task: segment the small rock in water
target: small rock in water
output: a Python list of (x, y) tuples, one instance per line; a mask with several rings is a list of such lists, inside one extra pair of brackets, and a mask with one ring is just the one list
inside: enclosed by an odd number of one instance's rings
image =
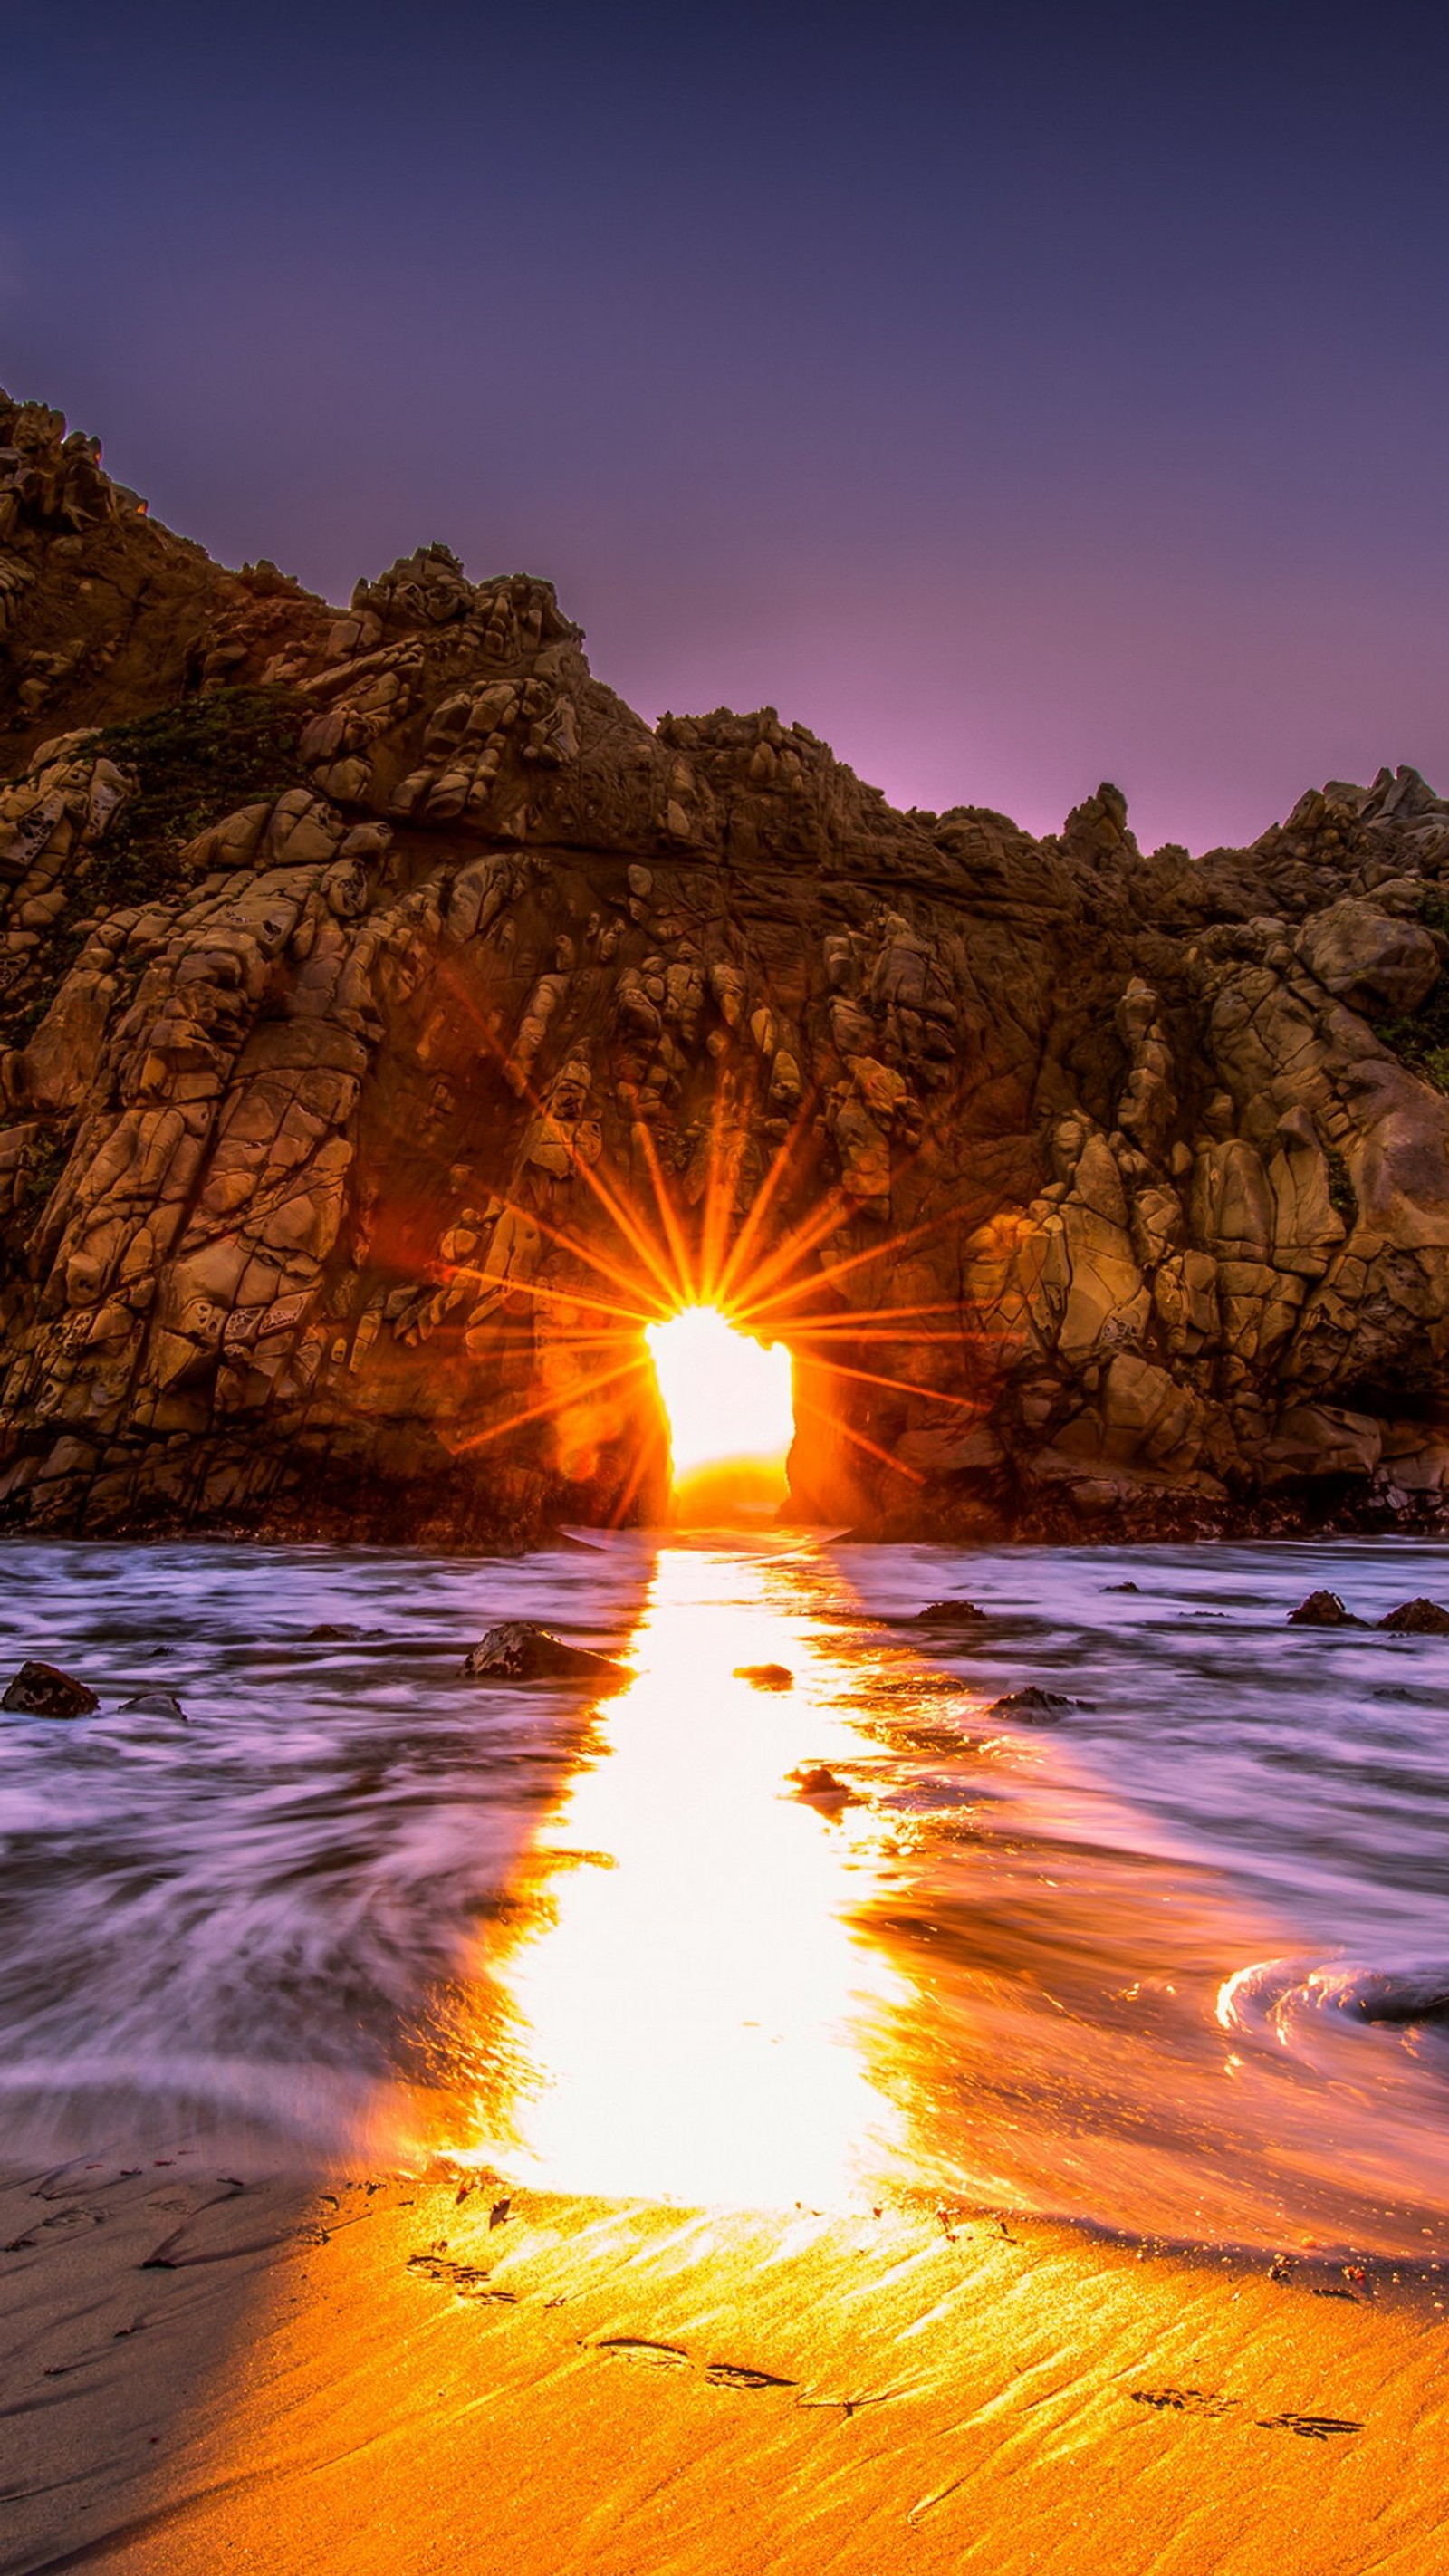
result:
[(825, 1803), (843, 1803), (851, 1799), (852, 1793), (847, 1784), (842, 1782), (825, 1765), (800, 1765), (788, 1775), (795, 1785), (800, 1799)]
[(187, 1722), (186, 1714), (175, 1694), (161, 1688), (142, 1689), (120, 1704), (122, 1713), (147, 1713), (165, 1716)]
[(767, 1662), (734, 1668), (733, 1677), (745, 1680), (757, 1688), (768, 1690), (784, 1690), (793, 1686), (793, 1672), (782, 1664)]
[(1362, 1626), (1367, 1624), (1347, 1608), (1341, 1597), (1331, 1590), (1321, 1589), (1313, 1592), (1294, 1610), (1288, 1614), (1288, 1624), (1305, 1624), (1329, 1627), (1352, 1625)]
[(1449, 2019), (1449, 1969), (1421, 1967), (1402, 1972), (1370, 1970), (1361, 1976), (1346, 2001), (1360, 2019), (1408, 2028), (1421, 2023), (1442, 2024)]
[(321, 1623), (305, 1632), (304, 1641), (351, 1640), (363, 1638), (368, 1632), (359, 1626), (351, 1623)]
[(1129, 1579), (1118, 1583), (1108, 1585), (1103, 1588), (1106, 1593), (1136, 1593), (1140, 1592), (1140, 1586), (1134, 1581)]
[(571, 1646), (535, 1623), (508, 1620), (491, 1628), (469, 1653), (462, 1668), (464, 1677), (511, 1681), (592, 1680), (599, 1683), (630, 1680), (630, 1668), (603, 1654)]
[(1379, 1629), (1396, 1633), (1449, 1635), (1449, 1610), (1420, 1595), (1397, 1607), (1376, 1623)]
[(966, 1599), (947, 1599), (928, 1604), (913, 1616), (915, 1624), (942, 1625), (967, 1624), (986, 1620), (990, 1614), (975, 1604)]
[(97, 1695), (84, 1684), (53, 1665), (37, 1660), (26, 1660), (6, 1690), (0, 1707), (7, 1711), (51, 1718), (74, 1718), (96, 1711), (100, 1705)]
[(1002, 1696), (991, 1704), (989, 1714), (1021, 1720), (1053, 1721), (1069, 1709), (1085, 1707), (1087, 1703), (1034, 1686), (1029, 1687)]

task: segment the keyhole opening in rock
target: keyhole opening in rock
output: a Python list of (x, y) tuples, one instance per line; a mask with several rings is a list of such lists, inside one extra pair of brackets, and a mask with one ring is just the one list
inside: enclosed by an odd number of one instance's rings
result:
[(784, 1344), (762, 1342), (738, 1327), (717, 1309), (697, 1304), (645, 1329), (669, 1433), (674, 1519), (683, 1523), (754, 1522), (772, 1518), (788, 1494), (786, 1463), (794, 1433), (793, 1366)]

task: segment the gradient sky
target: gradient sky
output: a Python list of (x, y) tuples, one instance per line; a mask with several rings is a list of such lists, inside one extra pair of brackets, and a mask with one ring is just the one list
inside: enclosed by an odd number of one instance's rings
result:
[(1249, 839), (1310, 784), (1408, 759), (1449, 791), (1449, 12), (1430, 6), (919, 6), (660, 7), (257, 0), (223, 14), (184, 0), (7, 0), (1, 16), (0, 383), (60, 405), (165, 520), (231, 563), (264, 553), (335, 598), (418, 542), (445, 537), (473, 572), (543, 572), (587, 631), (593, 667), (646, 714), (767, 703), (808, 724), (900, 804), (989, 803), (1044, 831), (1105, 775), (1125, 787), (1143, 841)]

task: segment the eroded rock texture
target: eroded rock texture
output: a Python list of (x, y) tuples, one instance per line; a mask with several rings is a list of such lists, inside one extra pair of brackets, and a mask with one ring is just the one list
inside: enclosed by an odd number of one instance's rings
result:
[(796, 1509), (891, 1531), (1161, 1531), (1437, 1518), (1449, 1458), (1449, 1020), (1441, 1021), (1449, 810), (1411, 770), (1313, 793), (1247, 852), (1138, 852), (1119, 793), (1105, 785), (1043, 843), (988, 810), (901, 814), (773, 711), (643, 723), (595, 680), (548, 584), (515, 576), (472, 584), (444, 547), (426, 547), (334, 612), (264, 564), (233, 576), (151, 522), (53, 412), (0, 400), (0, 996), (3, 1246), (0, 1513), (11, 1527), (79, 1531), (191, 1525), (486, 1543), (660, 1508), (661, 1432), (638, 1333), (688, 1273), (734, 1255), (738, 1299), (797, 1350)]

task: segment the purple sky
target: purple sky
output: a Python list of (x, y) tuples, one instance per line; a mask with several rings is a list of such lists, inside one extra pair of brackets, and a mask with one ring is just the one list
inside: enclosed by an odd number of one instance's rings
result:
[(1430, 6), (1031, 7), (658, 7), (260, 0), (222, 17), (187, 0), (9, 0), (1, 80), (7, 185), (0, 211), (0, 383), (59, 403), (163, 518), (231, 562), (265, 553), (336, 598), (418, 541), (446, 537), (473, 572), (541, 571), (587, 630), (594, 668), (645, 713), (774, 702), (904, 804), (991, 803), (1047, 830), (1105, 774), (1126, 788), (1143, 841), (1248, 839), (1307, 785), (1409, 759), (1449, 789), (1449, 108), (1449, 19)]

